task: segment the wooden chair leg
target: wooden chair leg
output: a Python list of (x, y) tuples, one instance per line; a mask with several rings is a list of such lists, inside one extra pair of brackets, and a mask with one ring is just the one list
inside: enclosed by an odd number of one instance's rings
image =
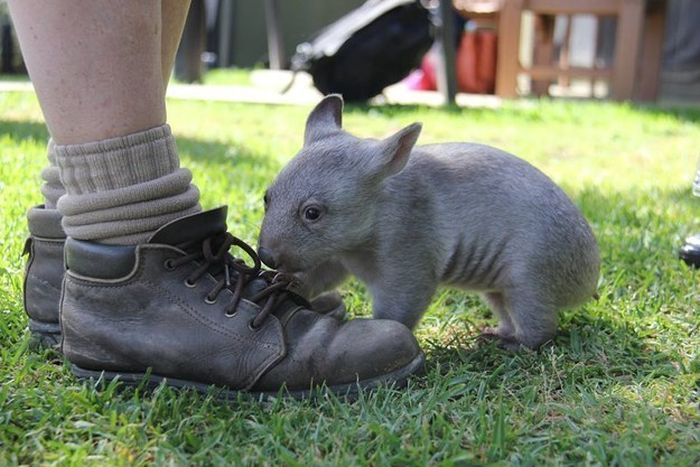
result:
[(521, 18), (522, 14), (523, 0), (504, 0), (503, 6), (499, 16), (498, 29), (499, 33), (498, 38), (496, 93), (499, 97), (510, 98), (517, 97), (517, 77), (519, 69), (519, 50)]
[(643, 36), (642, 49), (638, 71), (639, 83), (634, 96), (635, 100), (644, 101), (655, 101), (658, 95), (660, 76), (666, 16), (666, 4), (662, 3), (657, 8), (646, 15)]
[[(554, 24), (555, 17), (550, 15), (535, 15), (534, 51), (533, 60), (534, 65), (543, 65), (548, 66), (552, 65), (554, 46), (553, 40)], [(533, 79), (531, 86), (532, 93), (538, 97), (547, 95), (551, 81), (550, 79), (538, 80)]]
[[(573, 19), (573, 15), (566, 15), (566, 23), (564, 36), (559, 55), (559, 68), (563, 70), (568, 70), (570, 67), (570, 55), (571, 35)], [(571, 80), (568, 75), (560, 75), (558, 78), (558, 85), (564, 88), (569, 88)]]
[(630, 100), (634, 95), (636, 70), (641, 48), (641, 36), (643, 25), (645, 0), (622, 0), (622, 6), (618, 18), (612, 86), (612, 97), (617, 100)]

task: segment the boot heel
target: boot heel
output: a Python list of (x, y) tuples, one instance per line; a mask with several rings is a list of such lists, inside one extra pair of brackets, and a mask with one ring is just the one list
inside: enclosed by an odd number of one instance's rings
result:
[(29, 328), (31, 335), (29, 345), (31, 349), (39, 350), (49, 348), (56, 350), (60, 350), (61, 336), (61, 331), (59, 323), (45, 323), (29, 319)]

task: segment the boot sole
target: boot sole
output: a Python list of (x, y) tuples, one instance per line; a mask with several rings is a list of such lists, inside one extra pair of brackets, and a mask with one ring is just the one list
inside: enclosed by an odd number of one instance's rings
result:
[(31, 335), (29, 344), (30, 348), (38, 350), (47, 348), (51, 348), (55, 350), (59, 350), (61, 339), (61, 331), (59, 323), (48, 323), (35, 320), (30, 318), (28, 326)]
[(700, 251), (689, 251), (682, 248), (679, 252), (679, 257), (689, 266), (696, 268), (700, 268)]
[(152, 390), (163, 383), (171, 387), (179, 389), (193, 389), (203, 394), (207, 394), (214, 388), (217, 392), (217, 398), (226, 400), (235, 399), (240, 394), (258, 396), (265, 398), (274, 397), (281, 395), (299, 399), (305, 399), (317, 394), (328, 392), (341, 396), (352, 398), (363, 390), (369, 390), (384, 385), (391, 385), (396, 388), (405, 387), (410, 376), (416, 374), (420, 374), (424, 371), (425, 359), (424, 352), (420, 352), (409, 364), (392, 372), (372, 378), (355, 382), (331, 386), (320, 386), (303, 390), (286, 390), (266, 392), (258, 391), (231, 390), (218, 386), (145, 373), (129, 373), (87, 370), (71, 363), (71, 371), (80, 380), (89, 380), (104, 383), (112, 381), (116, 379), (128, 386), (138, 386), (144, 383)]

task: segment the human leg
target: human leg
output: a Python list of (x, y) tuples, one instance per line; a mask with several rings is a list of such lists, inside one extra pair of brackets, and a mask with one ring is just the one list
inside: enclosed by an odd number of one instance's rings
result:
[(127, 0), (118, 4), (105, 0), (76, 0), (56, 2), (44, 2), (40, 0), (14, 0), (9, 2), (10, 10), (27, 67), (38, 96), (50, 132), (57, 145), (82, 143), (121, 136), (156, 127), (165, 123), (165, 108), (161, 61), (161, 2), (142, 2), (138, 0)]
[[(165, 122), (165, 106), (161, 59), (161, 6), (159, 2), (142, 2), (131, 0), (116, 5), (108, 1), (75, 0), (49, 3), (34, 0), (10, 1), (10, 8), (27, 66), (53, 139), (58, 163), (66, 166), (60, 177), (70, 196), (63, 198), (64, 229), (81, 238), (111, 242), (126, 242), (144, 238), (158, 227), (152, 217), (158, 217), (164, 223), (196, 209), (198, 198), (196, 190), (189, 185), (188, 172), (179, 168), (175, 146)], [(86, 203), (83, 194), (108, 193), (100, 200)], [(162, 180), (169, 175), (177, 180)], [(77, 20), (82, 27), (74, 27)]]
[[(165, 122), (165, 106), (161, 56), (161, 6), (159, 2), (141, 2), (134, 0), (117, 4), (107, 1), (74, 0), (48, 3), (32, 0), (10, 2), (10, 7), (28, 68), (54, 141), (58, 164), (62, 166), (61, 179), (69, 194), (61, 199), (64, 230), (77, 238), (115, 243), (129, 243), (144, 239), (164, 223), (198, 209), (198, 192), (189, 183), (191, 177), (187, 169), (180, 169), (174, 141)], [(75, 28), (77, 17), (85, 27)]]
[[(170, 383), (198, 388), (214, 383), (230, 390), (276, 391), (283, 385), (293, 391), (302, 391), (322, 382), (340, 391), (352, 390), (357, 384), (371, 386), (381, 381), (400, 382), (421, 367), (423, 357), (410, 331), (398, 323), (362, 320), (345, 323), (309, 311), (281, 276), (262, 271), (254, 250), (225, 232), (225, 210), (197, 213), (197, 203), (177, 213), (174, 209), (193, 189), (178, 165), (173, 138), (163, 126), (165, 120), (161, 30), (146, 18), (158, 12), (137, 2), (127, 8), (123, 3), (70, 1), (40, 9), (37, 1), (15, 0), (11, 6), (23, 50), (32, 76), (52, 68), (45, 62), (58, 61), (62, 71), (39, 78), (35, 84), (50, 130), (55, 138), (58, 164), (67, 192), (58, 203), (69, 236), (65, 249), (67, 268), (61, 303), (62, 349), (77, 376), (119, 376), (126, 381), (150, 374), (152, 383), (167, 378)], [(118, 66), (106, 64), (115, 74), (142, 73), (137, 65), (158, 56), (158, 66), (145, 71), (139, 86), (131, 87), (132, 97), (123, 91), (134, 80), (124, 82), (96, 71), (107, 58), (91, 49), (84, 52), (95, 61), (90, 68), (61, 56), (65, 44), (75, 42), (78, 48), (117, 48), (104, 54), (118, 61), (130, 52), (144, 54)], [(89, 24), (91, 14), (113, 18), (100, 28), (86, 28), (76, 36), (58, 17), (40, 19), (41, 36), (50, 43), (24, 39), (34, 33), (27, 4), (33, 5), (37, 16), (60, 16), (70, 10)], [(81, 94), (69, 83), (63, 97), (61, 80), (70, 75), (87, 73)], [(244, 266), (227, 252), (230, 247), (238, 245), (252, 257), (255, 266)], [(158, 96), (151, 109), (144, 109), (142, 99), (152, 90)], [(72, 122), (59, 121), (81, 110), (95, 115), (93, 120), (79, 116)], [(130, 27), (120, 14), (131, 18), (136, 9), (139, 27)], [(126, 42), (100, 40), (91, 36), (127, 37)], [(30, 50), (40, 45), (55, 50), (49, 54)], [(142, 52), (131, 48), (135, 42), (144, 45)], [(126, 100), (110, 106), (118, 96)], [(73, 50), (68, 56), (82, 57)], [(100, 12), (91, 8), (100, 3)]]
[[(101, 14), (104, 2), (43, 2), (31, 0), (10, 1), (11, 14), (20, 40), (22, 51), (41, 104), (50, 132), (55, 137), (48, 145), (49, 165), (42, 173), (45, 204), (31, 209), (28, 214), (30, 237), (26, 249), (30, 256), (25, 281), (25, 308), (30, 317), (30, 328), (49, 344), (57, 341), (60, 331), (58, 320), (58, 303), (62, 273), (62, 248), (65, 237), (60, 224), (61, 216), (55, 209), (58, 199), (65, 193), (56, 164), (55, 141), (62, 143), (85, 141), (111, 136), (138, 126), (139, 122), (123, 117), (130, 113), (152, 125), (161, 124), (164, 120), (164, 106), (155, 105), (151, 102), (135, 102), (134, 95), (128, 98), (138, 76), (132, 76), (119, 86), (99, 85), (105, 81), (118, 80), (118, 76), (107, 77), (113, 70), (125, 65), (127, 53), (121, 55), (121, 62), (106, 51), (109, 43), (118, 39), (105, 24), (111, 20), (119, 21), (119, 18)], [(148, 95), (154, 100), (162, 92), (162, 80), (152, 80)], [(133, 41), (127, 41), (131, 45), (129, 53), (138, 48)], [(125, 128), (112, 127), (127, 122), (132, 126)], [(80, 29), (74, 23), (83, 18)], [(136, 107), (131, 111), (126, 110), (133, 102)], [(149, 61), (143, 57), (141, 66)], [(90, 40), (84, 35), (91, 32)], [(150, 47), (159, 52), (160, 47)], [(97, 54), (100, 48), (104, 54)], [(147, 65), (145, 75), (149, 74)]]
[[(190, 0), (162, 0), (161, 11), (161, 26), (162, 30), (161, 45), (161, 69), (164, 89), (167, 89), (168, 83), (185, 22), (190, 3)], [(44, 200), (44, 209), (55, 209), (58, 199), (66, 192), (60, 179), (59, 172), (55, 159), (54, 141), (50, 139), (47, 149), (49, 165), (40, 173), (44, 182), (41, 189)]]
[(189, 0), (161, 0), (162, 37), (161, 44), (161, 64), (164, 89), (167, 89), (168, 84), (181, 38), (191, 1)]
[[(33, 336), (32, 342), (47, 346), (57, 347), (60, 337), (60, 327), (58, 321), (58, 305), (63, 274), (63, 248), (65, 240), (65, 234), (61, 226), (62, 215), (56, 210), (57, 201), (65, 192), (56, 162), (55, 143), (50, 139), (47, 149), (49, 164), (40, 172), (44, 183), (40, 186), (45, 203), (31, 208), (27, 214), (30, 234), (25, 247), (25, 252), (29, 255), (24, 280), (24, 308), (29, 317), (29, 326)], [(161, 7), (161, 69), (163, 88), (167, 87), (169, 77), (189, 6), (189, 0), (163, 0)], [(35, 3), (23, 2), (17, 6), (13, 5), (13, 15), (20, 28), (33, 28), (37, 25), (27, 25), (24, 19), (28, 17), (49, 20), (41, 16)], [(55, 39), (56, 37), (32, 37), (33, 41), (23, 45), (26, 55), (35, 56), (41, 54), (41, 50), (35, 50), (43, 41)], [(40, 56), (32, 68), (39, 78), (45, 75), (50, 64)], [(67, 17), (72, 21), (84, 16), (72, 16)], [(75, 67), (69, 66), (60, 70), (67, 71)], [(58, 30), (66, 29), (66, 25), (59, 25)], [(149, 49), (153, 55), (155, 46)], [(65, 11), (70, 13), (70, 4)], [(50, 35), (51, 30), (42, 31)], [(44, 89), (43, 83), (36, 84)]]

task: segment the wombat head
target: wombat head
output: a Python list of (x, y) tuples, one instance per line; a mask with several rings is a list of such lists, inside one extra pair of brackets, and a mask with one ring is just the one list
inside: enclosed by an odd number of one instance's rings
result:
[(339, 95), (328, 95), (316, 106), (307, 119), (303, 148), (279, 174), (265, 194), (265, 214), (259, 238), (260, 257), (267, 265), (290, 273), (307, 271), (321, 262), (335, 258), (339, 254), (357, 249), (371, 238), (375, 223), (375, 215), (382, 182), (387, 178), (399, 172), (405, 165), (421, 130), (421, 124), (415, 123), (384, 140), (360, 139), (342, 130), (341, 123), (343, 101)]

